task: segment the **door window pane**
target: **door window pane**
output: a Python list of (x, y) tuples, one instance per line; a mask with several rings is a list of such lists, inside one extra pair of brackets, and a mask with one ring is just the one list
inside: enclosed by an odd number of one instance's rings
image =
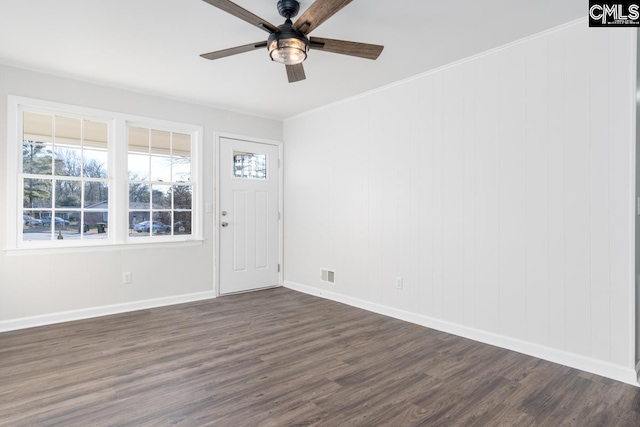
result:
[(235, 178), (263, 180), (267, 180), (266, 155), (264, 154), (260, 154), (240, 152), (235, 151), (233, 157), (234, 165), (233, 169)]

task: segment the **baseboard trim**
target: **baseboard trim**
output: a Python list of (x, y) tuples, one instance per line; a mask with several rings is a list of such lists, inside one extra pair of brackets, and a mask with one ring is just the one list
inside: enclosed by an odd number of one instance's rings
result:
[(217, 297), (214, 291), (203, 292), (131, 302), (76, 310), (60, 312), (50, 314), (0, 321), (0, 332), (5, 332), (72, 321), (128, 312), (171, 305), (210, 299)]
[(289, 289), (335, 301), (376, 313), (455, 335), (514, 351), (616, 380), (638, 387), (639, 386), (638, 373), (639, 364), (635, 368), (628, 368), (591, 358), (525, 341), (437, 319), (427, 316), (417, 314), (329, 291), (289, 281), (285, 281), (283, 286)]

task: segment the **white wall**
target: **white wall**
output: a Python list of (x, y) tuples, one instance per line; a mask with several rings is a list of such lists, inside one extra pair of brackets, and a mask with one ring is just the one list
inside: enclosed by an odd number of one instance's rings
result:
[[(116, 305), (125, 309), (148, 305), (145, 301), (165, 298), (164, 302), (178, 301), (182, 298), (198, 298), (213, 295), (214, 273), (213, 214), (206, 214), (204, 221), (204, 243), (188, 246), (167, 244), (160, 248), (86, 251), (82, 249), (60, 253), (17, 255), (1, 250), (0, 255), (0, 330), (64, 319), (101, 312), (95, 308)], [(259, 118), (125, 91), (0, 65), (0, 169), (3, 174), (6, 163), (6, 144), (15, 142), (7, 140), (7, 94), (16, 95), (159, 119), (196, 124), (204, 127), (204, 203), (214, 203), (214, 132), (225, 132), (282, 141), (282, 125), (281, 121)], [(6, 186), (0, 184), (0, 248), (6, 248)], [(129, 285), (122, 284), (122, 271), (133, 272), (133, 283)], [(81, 310), (79, 313), (57, 316), (56, 313)]]
[[(634, 383), (633, 220), (634, 168), (635, 31), (624, 29), (588, 29), (586, 22), (579, 22), (363, 96), (285, 121), (285, 285), (337, 299)], [(336, 269), (336, 285), (320, 282), (320, 268)], [(395, 290), (395, 277), (404, 278), (404, 290)]]

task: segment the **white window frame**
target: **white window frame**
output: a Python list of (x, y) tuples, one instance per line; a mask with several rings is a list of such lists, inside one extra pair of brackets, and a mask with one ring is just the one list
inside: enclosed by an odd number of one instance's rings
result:
[[(8, 102), (6, 184), (6, 251), (48, 250), (55, 251), (77, 248), (112, 248), (149, 246), (154, 248), (159, 244), (173, 244), (177, 242), (201, 242), (203, 238), (202, 216), (203, 190), (203, 126), (144, 117), (30, 98), (8, 95)], [(22, 167), (21, 145), (23, 112), (25, 110), (50, 114), (69, 115), (108, 122), (108, 165), (109, 200), (108, 211), (110, 225), (108, 238), (102, 239), (68, 240), (26, 241), (22, 240), (22, 201), (23, 195), (19, 192)], [(192, 195), (192, 229), (190, 235), (179, 235), (147, 237), (129, 237), (128, 228), (128, 202), (129, 198), (127, 160), (128, 153), (127, 126), (132, 124), (157, 129), (168, 130), (191, 135), (192, 147), (191, 175)]]

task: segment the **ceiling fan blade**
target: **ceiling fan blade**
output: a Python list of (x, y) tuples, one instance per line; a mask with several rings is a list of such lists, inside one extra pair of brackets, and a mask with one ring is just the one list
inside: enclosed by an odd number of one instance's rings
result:
[(258, 43), (249, 44), (226, 49), (203, 54), (200, 55), (201, 57), (206, 59), (213, 60), (222, 58), (246, 52), (266, 47), (268, 42), (256, 42)]
[(352, 1), (353, 0), (316, 0), (296, 21), (293, 26), (295, 29), (307, 34), (312, 31)]
[(279, 28), (232, 2), (228, 0), (202, 0), (207, 3), (251, 24), (270, 33), (276, 32)]
[(305, 80), (306, 78), (303, 65), (304, 64), (300, 63), (295, 65), (286, 65), (287, 76), (289, 83), (293, 83), (298, 81)]
[(385, 46), (378, 45), (355, 42), (315, 37), (310, 37), (310, 48), (328, 52), (341, 54), (375, 60), (381, 53)]

